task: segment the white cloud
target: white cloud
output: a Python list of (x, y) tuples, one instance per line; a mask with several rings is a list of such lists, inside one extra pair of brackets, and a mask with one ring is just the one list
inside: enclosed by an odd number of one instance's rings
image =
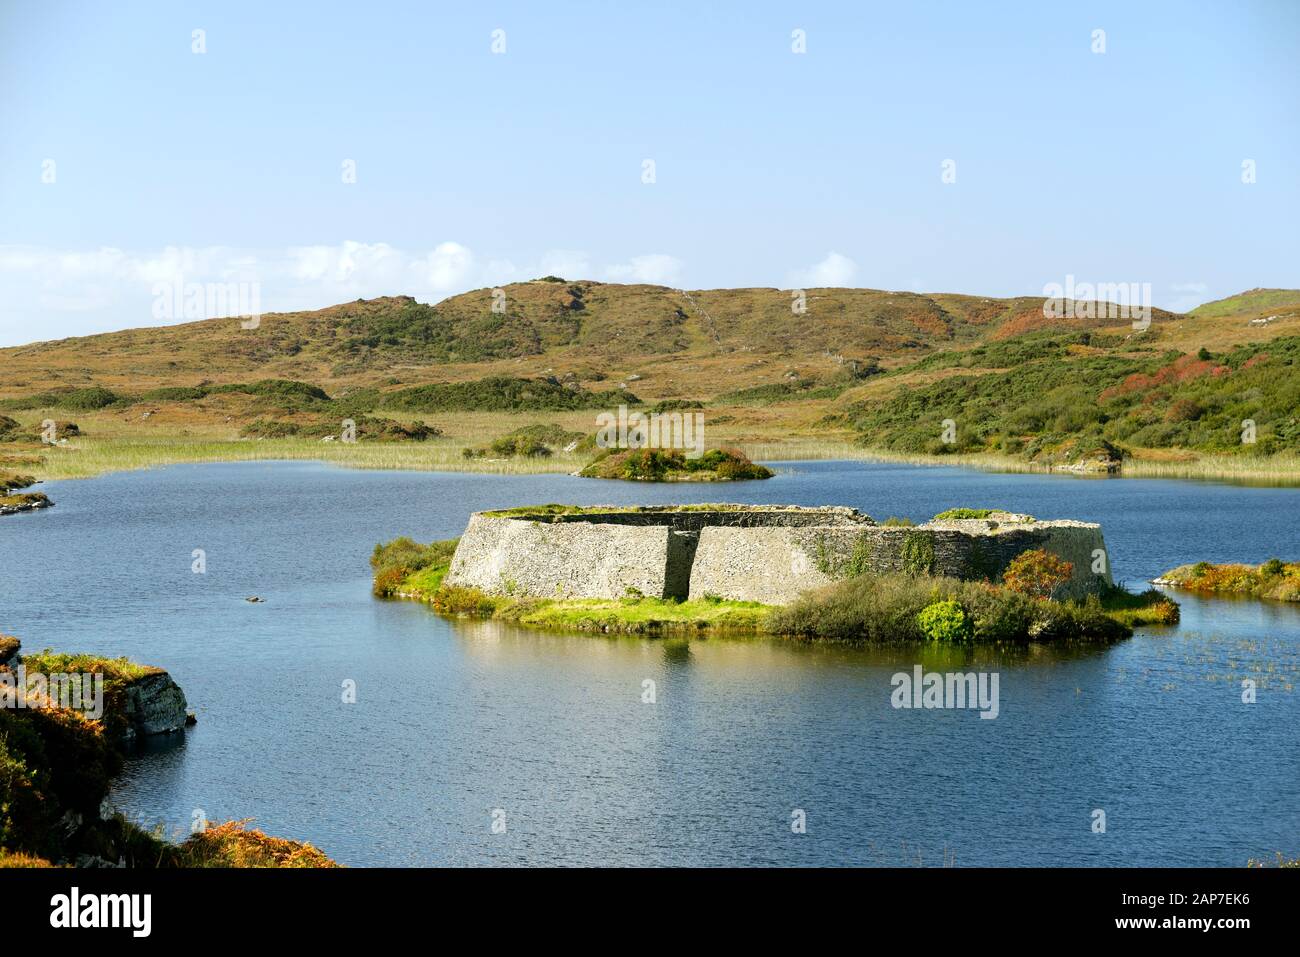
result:
[(683, 263), (675, 257), (665, 254), (649, 254), (633, 257), (629, 262), (606, 266), (605, 275), (616, 281), (674, 286), (678, 281)]
[(854, 261), (832, 250), (823, 260), (804, 270), (794, 273), (792, 279), (792, 286), (799, 288), (843, 287), (848, 285), (857, 273), (858, 267)]
[(600, 273), (616, 281), (674, 284), (682, 264), (671, 255), (649, 254), (598, 270), (584, 251), (551, 250), (519, 268), (509, 259), (480, 260), (470, 248), (453, 240), (443, 242), (426, 251), (401, 250), (386, 243), (347, 241), (333, 245), (314, 245), (265, 250), (224, 247), (173, 247), (141, 252), (108, 247), (70, 251), (31, 246), (0, 245), (0, 283), (6, 307), (0, 315), (0, 346), (156, 324), (155, 311), (159, 284), (256, 283), (261, 312), (315, 309), (361, 298), (406, 294), (430, 303), (463, 291), (552, 275), (570, 279), (593, 278)]
[(439, 245), (423, 259), (414, 264), (417, 274), (422, 276), (429, 287), (438, 291), (463, 291), (473, 266), (473, 255), (469, 249), (456, 242), (444, 242)]

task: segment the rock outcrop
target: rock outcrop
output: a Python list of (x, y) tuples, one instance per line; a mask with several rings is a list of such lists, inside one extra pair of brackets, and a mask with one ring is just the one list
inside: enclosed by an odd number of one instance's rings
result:
[(125, 713), (128, 720), (127, 740), (131, 741), (142, 735), (152, 735), (175, 732), (184, 728), (187, 723), (187, 703), (184, 693), (167, 672), (159, 671), (137, 679), (125, 688)]
[[(141, 737), (176, 732), (195, 722), (192, 713), (187, 710), (187, 702), (183, 691), (166, 670), (156, 668), (142, 669), (143, 673), (120, 677), (115, 666), (105, 680), (121, 680), (121, 719), (110, 726), (121, 729), (120, 739), (123, 744), (133, 743)], [(0, 668), (21, 672), (19, 666), (23, 664), (20, 641), (12, 636), (0, 635)]]

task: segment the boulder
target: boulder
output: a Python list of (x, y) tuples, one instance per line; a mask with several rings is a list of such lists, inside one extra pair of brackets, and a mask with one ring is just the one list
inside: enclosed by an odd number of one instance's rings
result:
[(151, 735), (174, 732), (182, 729), (187, 724), (187, 703), (184, 693), (167, 672), (160, 671), (139, 678), (129, 684), (126, 689), (125, 711), (128, 722), (126, 740), (131, 741), (138, 735)]

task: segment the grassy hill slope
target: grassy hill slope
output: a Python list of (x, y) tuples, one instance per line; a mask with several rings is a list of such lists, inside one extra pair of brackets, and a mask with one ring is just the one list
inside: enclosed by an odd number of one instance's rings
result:
[[(905, 455), (979, 455), (1060, 465), (1101, 450), (1103, 457), (1190, 461), (1204, 454), (1249, 459), (1296, 452), (1294, 364), (1300, 333), (1300, 290), (1253, 290), (1180, 315), (1153, 309), (1151, 328), (1138, 331), (1125, 319), (1047, 319), (1041, 298), (1014, 299), (853, 289), (806, 289), (806, 312), (793, 311), (791, 291), (764, 288), (692, 291), (550, 278), (505, 286), (505, 313), (493, 312), (493, 290), (482, 289), (426, 305), (404, 296), (344, 303), (317, 311), (264, 315), (257, 329), (244, 329), (238, 319), (216, 319), (0, 349), (0, 408), (30, 432), (46, 418), (77, 421), (83, 433), (65, 451), (85, 453), (124, 440), (143, 448), (140, 462), (167, 460), (166, 442), (189, 443), (188, 459), (250, 454), (239, 439), (267, 440), (259, 456), (317, 457), (320, 448), (275, 446), (272, 438), (328, 438), (345, 418), (357, 420), (362, 440), (398, 443), (419, 435), (426, 450), (410, 463), (447, 462), (434, 453), (483, 445), (548, 413), (565, 429), (591, 433), (593, 411), (623, 404), (703, 408), (712, 443), (735, 445), (756, 458), (809, 454), (818, 442), (832, 455), (854, 446)], [(82, 474), (93, 468), (89, 454), (69, 473), (40, 467), (48, 448), (0, 446), (0, 466), (38, 474)], [(1257, 423), (1257, 442), (1239, 442), (1243, 419)], [(955, 443), (939, 439), (945, 417), (959, 424)], [(369, 464), (406, 462), (396, 451)], [(489, 467), (478, 457), (464, 467)]]

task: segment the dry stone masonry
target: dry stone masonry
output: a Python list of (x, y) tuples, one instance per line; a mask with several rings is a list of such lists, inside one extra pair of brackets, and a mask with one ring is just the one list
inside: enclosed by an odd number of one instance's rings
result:
[(1042, 548), (1073, 564), (1073, 575), (1062, 591), (1072, 598), (1091, 593), (1112, 581), (1100, 525), (1075, 521), (1040, 521), (1006, 512), (988, 518), (938, 521), (912, 527), (878, 525), (869, 516), (847, 507), (754, 506), (721, 504), (688, 506), (598, 507), (564, 512), (545, 507), (473, 514), (457, 548), (444, 583), (499, 594), (554, 598), (621, 598), (630, 595), (691, 599), (710, 597), (787, 605), (801, 593), (859, 573), (877, 571), (926, 571), (958, 578), (998, 580), (1012, 559), (1026, 550)]

